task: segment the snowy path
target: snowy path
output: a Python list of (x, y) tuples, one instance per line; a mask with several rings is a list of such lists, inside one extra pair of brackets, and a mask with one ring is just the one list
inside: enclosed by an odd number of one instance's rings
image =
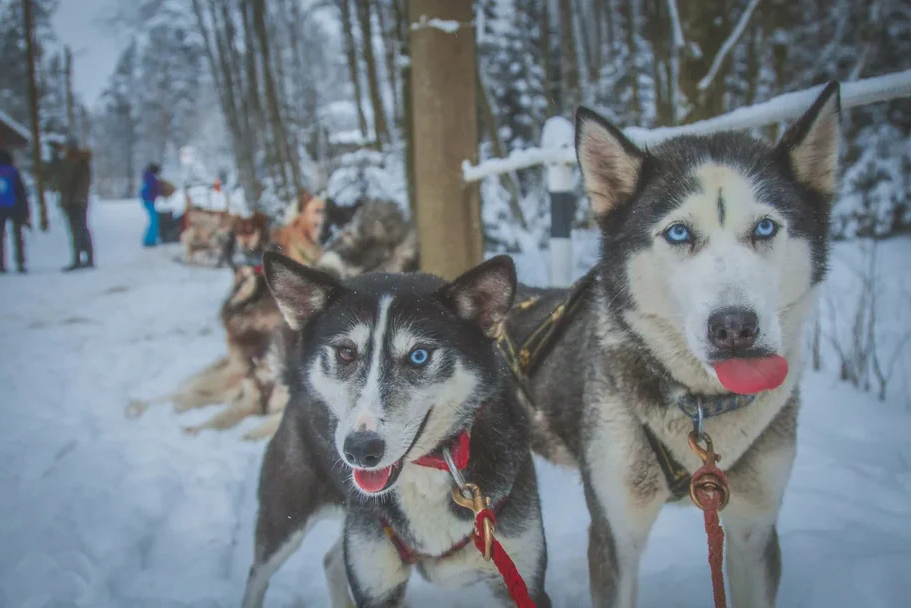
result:
[[(172, 262), (174, 247), (150, 251), (139, 248), (144, 218), (137, 202), (96, 204), (91, 219), (97, 243), (99, 270), (64, 276), (57, 269), (68, 261), (66, 239), (58, 217), (51, 234), (29, 235), (31, 275), (0, 277), (0, 489), (0, 607), (82, 606), (197, 607), (238, 606), (252, 551), (252, 532), (258, 467), (264, 445), (240, 442), (240, 434), (254, 422), (224, 434), (208, 433), (194, 439), (181, 434), (180, 425), (210, 415), (211, 410), (179, 418), (166, 408), (151, 411), (138, 421), (125, 420), (122, 409), (130, 397), (147, 397), (173, 387), (182, 377), (215, 359), (223, 350), (216, 310), (230, 280), (226, 271), (182, 267)], [(805, 408), (801, 415), (799, 455), (781, 518), (784, 571), (779, 606), (911, 607), (911, 416), (900, 403), (880, 403), (826, 376), (810, 374), (804, 382)], [(641, 575), (641, 607), (709, 606), (710, 592), (700, 514), (693, 509), (670, 508), (662, 513), (647, 551)], [(586, 548), (588, 516), (577, 477), (541, 463), (540, 473), (550, 554), (548, 587), (556, 607), (588, 606)], [(269, 606), (326, 606), (327, 598), (320, 560), (339, 530), (332, 522), (319, 525), (271, 584)], [(409, 593), (410, 606), (488, 605), (481, 589), (468, 596), (439, 592), (415, 579)]]

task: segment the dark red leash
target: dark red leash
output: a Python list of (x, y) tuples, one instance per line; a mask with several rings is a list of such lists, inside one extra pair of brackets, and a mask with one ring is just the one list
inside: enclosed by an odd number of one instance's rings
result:
[(518, 571), (514, 563), (500, 543), (493, 536), (493, 529), (495, 522), (495, 516), (491, 508), (485, 508), (476, 515), (475, 527), (471, 538), (479, 552), (485, 554), (486, 546), (484, 531), (489, 521), (490, 531), (490, 558), (484, 558), (493, 560), (503, 579), (509, 594), (518, 608), (535, 608), (535, 604), (529, 595), (526, 583)]
[(724, 533), (720, 523), (719, 513), (729, 503), (730, 491), (725, 473), (715, 465), (721, 458), (714, 452), (712, 442), (708, 434), (702, 434), (707, 448), (702, 448), (699, 444), (698, 434), (693, 430), (688, 439), (690, 448), (703, 460), (703, 466), (694, 473), (690, 485), (690, 495), (693, 502), (703, 511), (708, 544), (708, 559), (710, 567), (715, 608), (726, 608), (726, 599), (723, 574), (723, 557)]
[(479, 487), (472, 483), (466, 483), (464, 489), (471, 493), (471, 498), (466, 497), (458, 487), (454, 488), (452, 493), (453, 499), (458, 505), (472, 510), (475, 514), (475, 523), (471, 537), (474, 545), (487, 561), (493, 561), (504, 581), (510, 596), (518, 608), (535, 608), (535, 604), (529, 595), (526, 583), (518, 571), (513, 561), (494, 535), (496, 516), (491, 508), (489, 499), (483, 496)]

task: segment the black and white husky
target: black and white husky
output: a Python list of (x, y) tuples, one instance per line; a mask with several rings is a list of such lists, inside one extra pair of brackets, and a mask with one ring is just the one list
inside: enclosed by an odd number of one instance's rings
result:
[(265, 276), (293, 336), (285, 364), (291, 395), (283, 420), (266, 453), (261, 472), (255, 552), (243, 603), (248, 608), (262, 605), (270, 577), (299, 546), (310, 524), (329, 511), (343, 511), (344, 535), (324, 560), (333, 607), (350, 605), (351, 593), (357, 606), (399, 606), (413, 565), (431, 582), (452, 586), (485, 580), (498, 598), (508, 599), (498, 571), (468, 542), (474, 523), (474, 513), (452, 502), (454, 479), (444, 463), (446, 451), (466, 481), (478, 484), (496, 512), (496, 536), (515, 563), (538, 607), (550, 605), (544, 590), (546, 550), (526, 418), (509, 387), (493, 342), (512, 303), (516, 288), (515, 269), (509, 257), (495, 257), (450, 283), (425, 274), (367, 274), (342, 282), (271, 252), (264, 259)]
[[(727, 573), (734, 607), (773, 606), (782, 567), (775, 523), (795, 455), (803, 330), (827, 267), (829, 210), (836, 188), (840, 129), (838, 84), (832, 83), (774, 147), (737, 133), (675, 138), (648, 150), (639, 149), (616, 128), (589, 110), (577, 112), (576, 149), (585, 186), (602, 231), (602, 257), (588, 278), (586, 292), (563, 334), (527, 381), (533, 409), (533, 443), (543, 455), (579, 466), (592, 519), (588, 554), (593, 605), (631, 608), (636, 605), (639, 560), (659, 510), (676, 492), (668, 463), (674, 463), (683, 483), (702, 463), (688, 447), (688, 436), (703, 413), (705, 431), (712, 438), (733, 495), (722, 516), (726, 530)], [(522, 341), (566, 296), (566, 292), (521, 290), (506, 327), (513, 342)]]

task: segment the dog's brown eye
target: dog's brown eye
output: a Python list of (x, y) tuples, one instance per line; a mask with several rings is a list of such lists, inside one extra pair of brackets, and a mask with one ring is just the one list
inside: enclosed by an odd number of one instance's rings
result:
[(336, 353), (339, 360), (345, 363), (351, 363), (356, 359), (357, 353), (356, 349), (350, 346), (344, 345), (336, 347)]

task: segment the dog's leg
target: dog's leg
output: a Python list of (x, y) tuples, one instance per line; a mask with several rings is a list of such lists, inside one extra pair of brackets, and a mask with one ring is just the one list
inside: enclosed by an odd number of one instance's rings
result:
[(234, 399), (230, 400), (226, 408), (202, 424), (188, 427), (184, 429), (188, 434), (195, 435), (205, 429), (225, 430), (235, 426), (247, 417), (256, 414), (261, 410), (260, 401), (260, 392), (255, 383), (250, 378), (242, 380), (241, 389)]
[(343, 538), (340, 538), (324, 556), (323, 562), (330, 598), (330, 608), (355, 608), (350, 596), (344, 558)]
[(726, 539), (726, 564), (731, 593), (731, 605), (735, 608), (757, 608), (774, 606), (781, 573), (781, 558), (776, 523), (785, 487), (789, 478), (796, 451), (796, 397), (778, 415), (753, 445), (727, 473), (732, 493), (731, 502), (722, 513)]
[(275, 412), (266, 416), (265, 421), (258, 427), (243, 434), (242, 439), (248, 441), (259, 441), (273, 436), (280, 424), (284, 412)]
[(308, 449), (296, 432), (297, 421), (281, 426), (267, 449), (263, 462), (259, 492), (259, 506), (255, 535), (254, 562), (250, 570), (242, 604), (243, 608), (258, 608), (262, 606), (270, 578), (300, 545), (308, 530), (322, 516), (331, 515), (341, 503), (341, 499), (319, 472)]
[[(586, 498), (591, 516), (588, 554), (593, 607), (632, 608), (636, 606), (638, 587), (639, 562), (653, 524), (668, 495), (659, 467), (639, 424), (633, 419), (607, 421), (606, 416), (593, 436), (599, 438), (588, 446), (586, 456), (587, 462), (582, 469)], [(613, 411), (620, 418), (622, 410), (616, 405)]]
[(354, 517), (347, 515), (343, 539), (345, 564), (348, 580), (356, 605), (361, 608), (393, 608), (401, 606), (411, 568), (403, 563), (396, 549), (386, 536), (379, 524), (372, 516), (362, 519)]

